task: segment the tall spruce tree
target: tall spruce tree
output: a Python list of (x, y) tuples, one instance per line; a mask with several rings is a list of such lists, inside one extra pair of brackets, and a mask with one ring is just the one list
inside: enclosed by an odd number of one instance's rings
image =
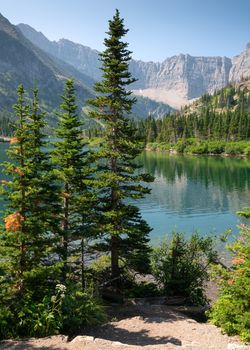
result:
[(120, 266), (121, 259), (128, 266), (135, 270), (143, 272), (147, 271), (149, 246), (148, 245), (150, 228), (141, 217), (138, 207), (132, 204), (134, 199), (142, 198), (149, 190), (141, 184), (141, 181), (149, 182), (153, 179), (147, 174), (139, 173), (135, 160), (136, 156), (142, 151), (142, 145), (136, 137), (136, 133), (128, 119), (132, 107), (136, 100), (126, 88), (136, 80), (131, 75), (128, 69), (131, 52), (127, 49), (128, 44), (121, 39), (128, 31), (125, 27), (117, 9), (114, 17), (109, 22), (108, 36), (104, 41), (105, 51), (99, 55), (102, 62), (103, 80), (95, 84), (96, 98), (88, 102), (94, 107), (90, 114), (93, 118), (102, 122), (105, 126), (105, 135), (97, 153), (100, 163), (100, 169), (97, 176), (99, 181), (100, 193), (100, 202), (102, 206), (102, 229), (104, 241), (103, 249), (111, 253), (111, 266), (113, 285), (118, 286), (121, 273)]
[(56, 134), (58, 141), (54, 143), (53, 158), (53, 162), (56, 168), (56, 172), (61, 188), (61, 227), (60, 232), (61, 238), (61, 242), (58, 253), (63, 263), (62, 278), (65, 283), (68, 273), (71, 271), (70, 264), (79, 263), (79, 253), (82, 266), (82, 284), (84, 288), (83, 264), (84, 242), (88, 237), (93, 235), (95, 218), (94, 214), (95, 204), (95, 195), (92, 190), (91, 179), (93, 170), (90, 165), (89, 151), (84, 146), (86, 145), (83, 139), (83, 134), (82, 125), (79, 118), (76, 102), (74, 84), (72, 80), (67, 80), (65, 86), (65, 92), (62, 98), (61, 111), (59, 114), (59, 120)]
[(24, 98), (25, 94), (24, 88), (21, 84), (18, 88), (18, 102), (15, 106), (17, 120), (13, 137), (11, 139), (11, 146), (8, 152), (10, 161), (4, 165), (11, 180), (2, 182), (5, 188), (4, 194), (7, 201), (7, 212), (4, 219), (5, 227), (1, 236), (1, 263), (6, 274), (6, 286), (9, 286), (11, 293), (8, 295), (23, 295), (28, 291), (37, 296), (44, 291), (50, 277), (55, 278), (53, 267), (48, 265), (53, 252), (53, 245), (55, 238), (54, 231), (56, 223), (57, 206), (56, 187), (55, 182), (51, 174), (51, 168), (47, 153), (44, 151), (45, 145), (43, 130), (45, 126), (44, 116), (39, 109), (37, 89), (34, 89), (32, 106), (27, 105)]

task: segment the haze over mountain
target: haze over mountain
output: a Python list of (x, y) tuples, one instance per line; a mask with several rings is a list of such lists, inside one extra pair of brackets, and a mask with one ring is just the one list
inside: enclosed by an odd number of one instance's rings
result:
[[(70, 60), (64, 59), (61, 55), (51, 54), (46, 50), (41, 49), (41, 46), (35, 45), (23, 35), (21, 30), (17, 27), (11, 24), (5, 17), (0, 14), (0, 112), (7, 111), (13, 111), (12, 105), (17, 102), (16, 90), (19, 84), (23, 84), (29, 97), (35, 85), (38, 87), (40, 103), (42, 108), (50, 113), (50, 118), (55, 117), (55, 113), (51, 113), (55, 109), (59, 107), (64, 87), (65, 79), (74, 78), (78, 103), (83, 108), (86, 104), (86, 99), (94, 96), (93, 87), (95, 81), (96, 73), (92, 74), (88, 69), (94, 69), (98, 70), (97, 63), (93, 64), (93, 50), (89, 49), (90, 57), (88, 61), (86, 57), (81, 57), (81, 63), (86, 69), (77, 69), (77, 65), (72, 65)], [(151, 114), (156, 117), (160, 117), (174, 110), (165, 104), (156, 102), (145, 98), (139, 98), (137, 103), (134, 108), (133, 115), (140, 118), (144, 118)], [(77, 56), (70, 45), (71, 49), (67, 50), (72, 57)], [(66, 39), (62, 41), (63, 46), (70, 44)], [(94, 55), (97, 61), (97, 52)]]
[[(23, 83), (28, 92), (34, 88), (35, 83), (39, 90), (39, 95), (42, 106), (47, 110), (51, 110), (60, 103), (60, 96), (62, 93), (65, 79), (69, 78), (75, 70), (73, 67), (69, 67), (66, 63), (59, 61), (57, 63), (53, 60), (44, 52), (24, 37), (21, 32), (4, 17), (0, 15), (0, 102), (1, 110), (11, 110), (12, 106), (16, 101), (16, 89), (19, 84)], [(91, 90), (86, 87), (80, 80), (77, 80), (76, 85), (77, 94), (80, 99), (84, 100), (92, 95)], [(79, 72), (78, 77), (80, 77), (82, 73)]]
[[(156, 101), (163, 102), (168, 104), (175, 108), (179, 108), (207, 92), (211, 93), (225, 86), (231, 81), (239, 81), (244, 77), (250, 76), (250, 44), (247, 44), (246, 49), (238, 56), (232, 58), (224, 57), (196, 57), (186, 54), (181, 54), (168, 58), (162, 62), (147, 62), (132, 60), (130, 66), (131, 73), (139, 80), (133, 84), (133, 90), (136, 95), (147, 97)], [(96, 80), (100, 78), (98, 55), (98, 51), (89, 48), (83, 45), (74, 43), (68, 40), (64, 39), (57, 41), (50, 41), (45, 36), (29, 26), (21, 23), (18, 27), (27, 38), (46, 52), (72, 65), (83, 73)]]

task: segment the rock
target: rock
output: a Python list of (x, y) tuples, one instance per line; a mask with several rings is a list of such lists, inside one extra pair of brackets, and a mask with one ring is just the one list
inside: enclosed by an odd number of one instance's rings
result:
[[(207, 92), (211, 93), (225, 86), (231, 81), (240, 81), (242, 77), (250, 76), (250, 43), (247, 43), (245, 50), (239, 55), (233, 58), (214, 56), (216, 57), (205, 57), (201, 56), (195, 57), (188, 54), (180, 54), (167, 58), (162, 62), (145, 62), (138, 60), (131, 60), (130, 68), (131, 74), (138, 79), (131, 87), (136, 95), (147, 97), (159, 102), (164, 102), (175, 108), (179, 108), (184, 105)], [(95, 80), (100, 80), (101, 76), (100, 63), (98, 59), (98, 51), (92, 49), (86, 46), (64, 39), (57, 41), (49, 41), (43, 34), (38, 32), (30, 26), (23, 24), (19, 24), (19, 29), (31, 42), (47, 53), (71, 65), (82, 73), (86, 75), (85, 81), (88, 77)]]
[(94, 337), (92, 336), (76, 336), (71, 342), (71, 343), (82, 342), (92, 342), (94, 341)]
[(232, 64), (233, 62), (232, 68), (230, 71), (229, 80), (238, 82), (243, 78), (249, 77), (250, 75), (250, 43), (248, 43), (245, 49), (241, 54), (237, 56), (232, 59)]
[(249, 346), (242, 344), (244, 345), (234, 343), (230, 343), (227, 345), (227, 349), (230, 350), (249, 350), (250, 348)]
[(112, 345), (117, 346), (128, 346), (128, 344), (125, 344), (118, 341), (114, 341), (116, 342), (112, 342)]

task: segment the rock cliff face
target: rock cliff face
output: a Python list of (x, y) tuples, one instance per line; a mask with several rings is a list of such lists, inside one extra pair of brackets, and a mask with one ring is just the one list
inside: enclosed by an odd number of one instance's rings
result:
[[(138, 80), (133, 86), (134, 93), (138, 95), (150, 98), (159, 102), (167, 103), (175, 108), (179, 108), (196, 98), (207, 92), (212, 92), (225, 86), (231, 81), (238, 81), (243, 77), (250, 76), (250, 43), (248, 43), (245, 50), (238, 56), (233, 58), (221, 57), (194, 57), (187, 54), (182, 54), (171, 57), (160, 63), (139, 61), (131, 60), (130, 69), (132, 73)], [(36, 32), (33, 28), (23, 24), (18, 26), (24, 35), (35, 44), (48, 53), (72, 65), (83, 73), (96, 80), (100, 78), (101, 73), (99, 69), (98, 52), (80, 44), (76, 44), (66, 39), (62, 39), (57, 42), (51, 42), (41, 33)]]
[[(31, 92), (35, 85), (39, 88), (39, 98), (43, 109), (47, 111), (52, 123), (56, 117), (54, 110), (58, 108), (61, 102), (61, 96), (63, 92), (65, 80), (74, 77), (75, 83), (77, 101), (80, 108), (86, 106), (86, 99), (94, 97), (93, 87), (94, 81), (91, 76), (95, 78), (100, 74), (98, 67), (98, 52), (63, 39), (58, 42), (50, 42), (42, 33), (38, 33), (30, 27), (24, 26), (27, 35), (18, 28), (10, 23), (5, 17), (0, 14), (0, 118), (4, 115), (3, 111), (13, 112), (13, 104), (17, 102), (16, 89), (19, 84), (23, 83), (27, 93), (27, 97), (31, 97)], [(139, 98), (137, 103), (132, 112), (137, 118), (145, 118), (152, 114), (156, 117), (161, 117), (173, 111), (173, 109), (167, 105), (143, 98)]]
[(226, 57), (193, 57), (189, 55), (180, 55), (167, 58), (164, 62), (160, 63), (133, 61), (131, 64), (131, 72), (140, 80), (134, 84), (134, 93), (145, 96), (164, 101), (177, 108), (191, 100), (198, 97), (207, 92), (212, 92), (225, 86), (229, 80), (229, 74), (232, 64), (230, 59)]
[(232, 60), (232, 68), (230, 72), (229, 80), (238, 82), (239, 81), (243, 78), (249, 78), (250, 76), (250, 43), (247, 43), (245, 50), (239, 55), (234, 57)]
[(206, 92), (223, 87), (227, 84), (230, 69), (232, 64), (230, 59), (225, 57), (193, 57), (189, 55), (180, 54), (180, 55), (167, 58), (163, 63), (157, 63), (132, 62), (131, 67), (132, 73), (140, 79), (136, 84), (135, 88), (139, 89), (148, 88), (173, 89), (182, 90), (184, 95), (189, 99), (195, 98)]

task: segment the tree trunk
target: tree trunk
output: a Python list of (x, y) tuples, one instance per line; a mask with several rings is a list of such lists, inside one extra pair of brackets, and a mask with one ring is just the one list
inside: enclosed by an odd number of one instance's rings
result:
[(112, 284), (117, 291), (118, 289), (120, 284), (119, 277), (120, 279), (119, 260), (119, 254), (118, 250), (119, 238), (114, 235), (112, 235), (111, 238), (111, 264), (112, 280)]
[(84, 239), (82, 239), (81, 244), (81, 274), (82, 290), (84, 291), (86, 286), (85, 277), (85, 273), (84, 256)]
[(63, 231), (62, 242), (62, 254), (63, 262), (62, 277), (64, 283), (66, 280), (67, 271), (68, 247), (68, 243), (69, 217), (69, 201), (68, 194), (69, 188), (68, 183), (65, 183), (64, 191), (64, 216), (62, 226)]

